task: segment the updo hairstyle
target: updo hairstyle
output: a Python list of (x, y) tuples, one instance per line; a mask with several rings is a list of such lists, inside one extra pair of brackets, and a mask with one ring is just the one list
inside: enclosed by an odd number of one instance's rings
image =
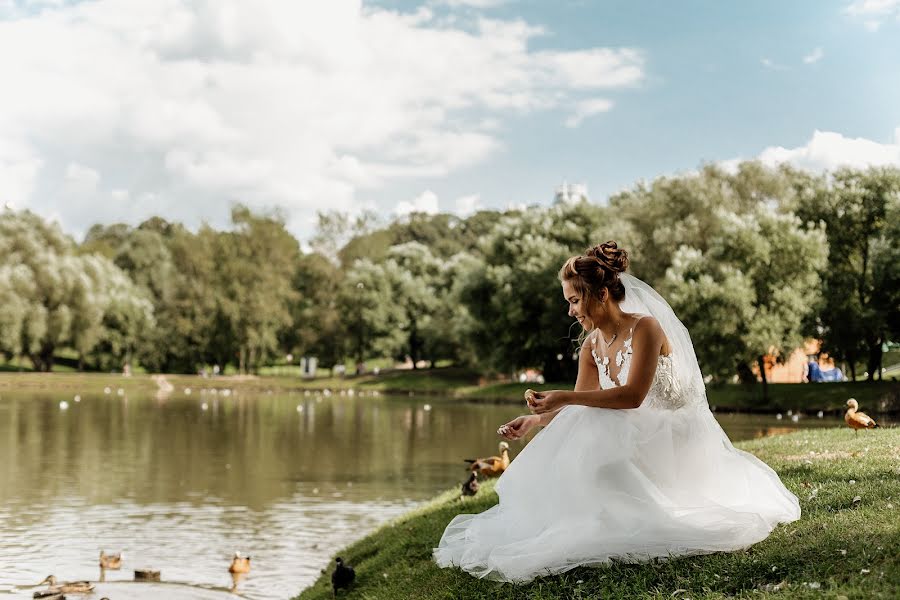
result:
[(625, 272), (629, 264), (627, 250), (618, 248), (616, 241), (609, 241), (587, 249), (583, 255), (570, 257), (559, 271), (560, 282), (569, 280), (582, 299), (588, 304), (590, 310), (593, 306), (593, 302), (600, 300), (603, 288), (607, 289), (610, 297), (614, 300), (620, 302), (625, 299), (625, 288), (618, 275)]

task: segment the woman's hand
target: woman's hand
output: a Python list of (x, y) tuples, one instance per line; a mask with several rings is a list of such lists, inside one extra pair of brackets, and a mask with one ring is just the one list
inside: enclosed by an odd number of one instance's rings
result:
[(534, 427), (539, 425), (540, 417), (533, 415), (524, 415), (516, 418), (500, 427), (497, 433), (508, 440), (517, 440), (523, 437)]
[(569, 394), (563, 390), (552, 390), (543, 392), (533, 392), (531, 399), (528, 403), (529, 409), (536, 415), (540, 415), (546, 413), (555, 411), (565, 406), (569, 403)]

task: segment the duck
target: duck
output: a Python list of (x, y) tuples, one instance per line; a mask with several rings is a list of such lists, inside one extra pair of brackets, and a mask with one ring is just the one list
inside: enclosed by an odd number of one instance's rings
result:
[(472, 496), (476, 495), (480, 487), (480, 485), (477, 479), (478, 475), (478, 471), (473, 471), (466, 482), (462, 484), (461, 491), (462, 496)]
[(87, 593), (93, 591), (94, 585), (88, 581), (76, 581), (59, 583), (54, 575), (50, 575), (38, 585), (46, 584), (49, 586), (48, 591), (62, 593)]
[(250, 557), (242, 557), (239, 551), (235, 551), (231, 564), (228, 570), (231, 573), (250, 573)]
[(106, 554), (104, 550), (100, 550), (99, 565), (102, 569), (117, 570), (121, 568), (123, 555), (122, 553), (114, 554)]
[(468, 469), (474, 472), (478, 472), (485, 477), (499, 477), (506, 469), (510, 463), (508, 450), (510, 445), (504, 441), (500, 441), (499, 446), (500, 456), (494, 456), (483, 458), (469, 459), (465, 459), (465, 462), (470, 463)]
[(848, 409), (845, 414), (844, 419), (848, 426), (853, 429), (855, 433), (860, 429), (872, 429), (880, 427), (873, 419), (864, 413), (858, 411), (858, 403), (856, 399), (852, 398), (847, 401)]
[(333, 596), (337, 596), (337, 591), (342, 588), (348, 588), (353, 582), (355, 578), (355, 571), (353, 567), (344, 563), (343, 559), (340, 557), (335, 558), (336, 566), (331, 576), (333, 591)]

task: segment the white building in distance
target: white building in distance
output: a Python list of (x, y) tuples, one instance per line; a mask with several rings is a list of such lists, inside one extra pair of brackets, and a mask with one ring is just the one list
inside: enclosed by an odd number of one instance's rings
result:
[(555, 203), (565, 203), (572, 204), (584, 201), (589, 201), (587, 185), (582, 184), (563, 182), (563, 184), (557, 187), (555, 191)]

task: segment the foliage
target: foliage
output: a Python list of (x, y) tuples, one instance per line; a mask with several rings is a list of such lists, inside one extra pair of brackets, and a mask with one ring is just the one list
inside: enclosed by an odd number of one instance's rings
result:
[(788, 168), (769, 169), (756, 162), (744, 162), (732, 173), (717, 165), (706, 165), (696, 174), (657, 178), (650, 185), (640, 181), (634, 188), (614, 195), (609, 203), (628, 225), (628, 243), (623, 246), (631, 250), (632, 269), (635, 275), (656, 286), (660, 283), (680, 247), (687, 245), (704, 253), (721, 238), (729, 216), (751, 213), (762, 207), (779, 212), (787, 212), (797, 201), (797, 181), (806, 177)]
[(107, 340), (119, 366), (130, 358), (130, 352), (140, 333), (153, 325), (152, 305), (127, 276), (107, 258), (96, 254), (76, 255), (74, 242), (62, 233), (57, 224), (50, 224), (32, 213), (5, 211), (0, 218), (0, 299), (5, 307), (0, 312), (0, 343), (7, 356), (28, 355), (37, 370), (51, 370), (55, 351), (62, 346), (74, 347), (82, 362), (101, 340)]
[(575, 322), (569, 317), (558, 279), (558, 269), (568, 257), (581, 252), (599, 239), (612, 239), (615, 229), (610, 211), (584, 202), (572, 205), (561, 204), (547, 209), (535, 209), (506, 215), (481, 243), (482, 263), (470, 271), (460, 297), (473, 320), (469, 336), (483, 367), (504, 371), (533, 366), (541, 367), (546, 377), (555, 380), (573, 378), (577, 365), (572, 359)]
[(891, 334), (896, 335), (900, 300), (898, 288), (898, 265), (897, 217), (900, 212), (900, 170), (893, 168), (873, 168), (866, 171), (843, 169), (835, 173), (830, 183), (821, 182), (804, 197), (797, 211), (802, 220), (810, 224), (822, 221), (825, 225), (828, 243), (828, 262), (823, 274), (823, 300), (816, 313), (816, 329), (823, 339), (823, 349), (849, 364), (852, 378), (856, 378), (855, 365), (863, 356), (867, 358), (869, 380), (880, 372), (882, 347)]
[(685, 245), (677, 251), (663, 281), (662, 292), (689, 329), (703, 373), (726, 379), (736, 373), (750, 373), (750, 364), (761, 361), (766, 353), (785, 358), (803, 343), (803, 323), (819, 298), (819, 273), (825, 257), (825, 237), (819, 229), (801, 230), (797, 218), (791, 215), (778, 215), (760, 207), (741, 216), (722, 212), (716, 216), (720, 220), (721, 234), (709, 242), (705, 251)]
[[(697, 171), (640, 183), (611, 197), (608, 207), (585, 202), (502, 212), (485, 210), (465, 218), (448, 214), (413, 213), (384, 225), (374, 213), (322, 212), (306, 252), (286, 229), (284, 215), (234, 206), (231, 227), (221, 231), (205, 225), (193, 230), (156, 216), (135, 227), (121, 223), (91, 227), (81, 246), (31, 213), (3, 212), (0, 266), (0, 351), (8, 358), (27, 355), (38, 368), (50, 368), (58, 348), (79, 356), (79, 367), (108, 370), (134, 360), (148, 370), (192, 373), (211, 363), (251, 373), (288, 355), (317, 356), (322, 367), (355, 360), (411, 359), (471, 366), (483, 372), (508, 372), (528, 367), (540, 367), (548, 380), (566, 381), (574, 376), (573, 355), (581, 329), (567, 316), (556, 273), (565, 258), (610, 238), (629, 250), (632, 272), (663, 291), (691, 330), (704, 371), (723, 381), (738, 373), (746, 380), (755, 379), (750, 366), (764, 354), (786, 355), (806, 337), (822, 338), (824, 349), (853, 369), (863, 360), (870, 377), (881, 373), (883, 345), (900, 336), (900, 176), (897, 169), (843, 170), (828, 176), (746, 162), (731, 166), (705, 165)], [(823, 227), (829, 257), (823, 262)]]

